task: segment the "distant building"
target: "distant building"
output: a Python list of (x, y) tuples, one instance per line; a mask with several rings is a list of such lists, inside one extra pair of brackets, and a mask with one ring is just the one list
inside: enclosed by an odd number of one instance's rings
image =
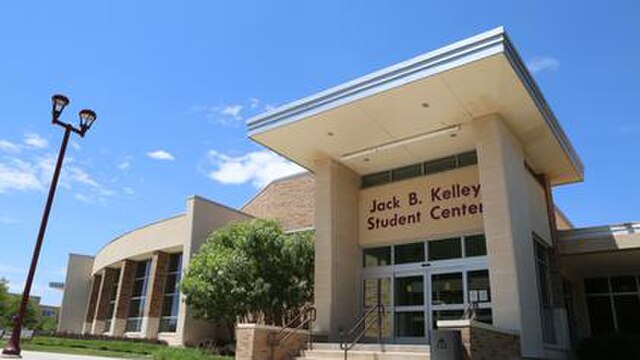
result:
[[(54, 318), (57, 322), (59, 316), (60, 308), (59, 306), (45, 305), (41, 303), (41, 297), (37, 296), (30, 296), (30, 301), (38, 307), (39, 314), (41, 317)], [(11, 293), (9, 295), (14, 297), (21, 298), (23, 294)]]

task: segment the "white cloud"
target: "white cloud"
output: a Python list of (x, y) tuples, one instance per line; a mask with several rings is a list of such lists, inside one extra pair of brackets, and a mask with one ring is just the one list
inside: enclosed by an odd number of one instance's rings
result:
[(154, 150), (156, 151), (147, 152), (147, 156), (152, 159), (157, 160), (171, 161), (175, 160), (175, 157), (170, 153), (164, 150)]
[(74, 141), (71, 142), (71, 147), (75, 150), (79, 150), (81, 149), (81, 145), (78, 143)]
[(21, 222), (17, 219), (10, 216), (9, 216), (4, 215), (0, 216), (0, 224), (10, 225), (19, 223)]
[(225, 155), (214, 150), (208, 151), (208, 158), (215, 169), (208, 171), (208, 176), (212, 179), (223, 184), (241, 184), (250, 183), (257, 188), (261, 188), (273, 180), (305, 171), (303, 168), (291, 162), (268, 150), (256, 151), (238, 156)]
[[(55, 157), (51, 154), (45, 154), (27, 160), (23, 160), (18, 158), (8, 158), (0, 159), (0, 194), (15, 191), (29, 192), (30, 191), (43, 191), (48, 188), (53, 174), (55, 163)], [(67, 164), (63, 167), (60, 179), (60, 186), (68, 190), (80, 191), (84, 193), (84, 198), (76, 196), (76, 199), (83, 200), (90, 198), (95, 202), (104, 202), (107, 197), (116, 195), (115, 191), (109, 189), (95, 179), (85, 170), (75, 164), (72, 158), (68, 158)], [(6, 223), (7, 221), (0, 221)]]
[(48, 140), (35, 133), (27, 133), (26, 135), (25, 133), (24, 141), (23, 139), (24, 144), (30, 147), (40, 149), (46, 148), (48, 145)]
[(559, 69), (560, 63), (558, 59), (552, 57), (544, 56), (539, 56), (531, 59), (527, 64), (528, 69), (533, 73), (537, 73), (545, 71), (555, 71)]
[(261, 101), (256, 98), (250, 98), (247, 100), (236, 103), (229, 103), (216, 106), (204, 106), (202, 105), (192, 106), (188, 112), (202, 114), (208, 119), (223, 125), (232, 125), (240, 123), (244, 119), (252, 116), (262, 111), (268, 111), (274, 107), (268, 104), (263, 106)]
[(135, 194), (135, 190), (133, 188), (125, 186), (125, 187), (122, 188), (123, 193), (124, 193), (128, 195), (133, 195)]
[(6, 193), (13, 190), (23, 191), (38, 190), (44, 189), (41, 179), (42, 171), (34, 164), (18, 159), (12, 159), (6, 162), (0, 162), (0, 193)]
[(6, 140), (0, 140), (0, 151), (15, 153), (20, 152), (21, 148), (20, 145), (14, 143)]
[(130, 162), (125, 160), (117, 165), (117, 168), (121, 170), (126, 170), (130, 168), (131, 167), (131, 163)]
[(223, 108), (220, 112), (222, 115), (230, 116), (237, 120), (241, 120), (242, 119), (241, 112), (244, 106), (237, 104), (234, 105), (228, 105)]

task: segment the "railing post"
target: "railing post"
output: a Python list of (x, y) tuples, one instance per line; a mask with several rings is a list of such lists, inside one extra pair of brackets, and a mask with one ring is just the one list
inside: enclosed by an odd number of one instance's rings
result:
[(380, 344), (382, 341), (382, 327), (381, 306), (381, 279), (378, 279), (377, 294), (377, 315), (378, 337), (378, 343)]

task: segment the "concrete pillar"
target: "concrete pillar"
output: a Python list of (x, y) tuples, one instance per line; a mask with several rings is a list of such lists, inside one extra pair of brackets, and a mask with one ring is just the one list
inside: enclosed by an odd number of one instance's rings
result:
[(150, 339), (154, 339), (158, 337), (159, 324), (164, 297), (164, 291), (170, 256), (168, 253), (158, 251), (154, 253), (150, 267), (149, 282), (147, 288), (147, 300), (145, 304), (144, 316), (147, 323), (145, 337)]
[(118, 282), (118, 269), (110, 268), (106, 268), (103, 270), (102, 281), (100, 291), (96, 305), (95, 316), (92, 331), (93, 334), (101, 334), (106, 331), (109, 331), (110, 329), (105, 328), (105, 323), (109, 314), (108, 313), (109, 303), (111, 299), (111, 293), (114, 287)]
[(326, 334), (331, 342), (339, 340), (339, 327), (349, 328), (361, 310), (358, 304), (358, 296), (361, 256), (358, 241), (358, 207), (360, 184), (360, 177), (349, 169), (329, 158), (316, 162), (315, 182), (315, 288), (315, 306), (317, 310), (317, 319), (316, 324), (318, 332)]
[(102, 281), (102, 276), (99, 274), (95, 274), (92, 278), (92, 283), (86, 312), (85, 319), (82, 330), (82, 333), (91, 333), (94, 320), (95, 320), (96, 311), (99, 294)]
[(114, 318), (112, 322), (112, 335), (118, 337), (123, 336), (126, 326), (126, 322), (128, 317), (130, 301), (132, 294), (137, 262), (129, 260), (124, 260), (121, 272), (116, 299)]
[(493, 309), (493, 321), (495, 326), (520, 331), (522, 356), (536, 358), (544, 356), (539, 296), (538, 292), (527, 181), (528, 174), (524, 164), (525, 159), (522, 146), (499, 116), (487, 116), (472, 121), (477, 138), (478, 163), (484, 211), (483, 215), (487, 246)]

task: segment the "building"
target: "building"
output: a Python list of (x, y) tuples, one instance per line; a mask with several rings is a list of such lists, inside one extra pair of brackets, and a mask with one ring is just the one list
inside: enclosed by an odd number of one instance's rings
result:
[(229, 337), (225, 328), (210, 322), (193, 318), (176, 286), (191, 257), (200, 247), (212, 231), (231, 223), (251, 219), (255, 217), (278, 218), (286, 231), (310, 229), (313, 225), (313, 179), (309, 176), (295, 176), (272, 182), (239, 211), (197, 196), (190, 197), (187, 201), (185, 213), (155, 222), (126, 233), (108, 243), (93, 256), (70, 254), (57, 332), (143, 338), (164, 340), (172, 345), (196, 345), (203, 341)]
[[(503, 343), (487, 338), (487, 346), (517, 352), (507, 355), (529, 358), (566, 358), (572, 343), (583, 337), (618, 332), (640, 332), (640, 223), (578, 229), (554, 206), (552, 187), (584, 181), (582, 162), (503, 29), (497, 28), (269, 111), (248, 121), (250, 138), (307, 169), (311, 172), (274, 181), (238, 211), (197, 197), (188, 199), (186, 213), (127, 233), (109, 243), (93, 257), (70, 255), (59, 331), (159, 338), (174, 344), (194, 344), (217, 335), (215, 326), (192, 318), (174, 284), (209, 232), (229, 223), (254, 217), (279, 219), (289, 231), (315, 228), (315, 305), (318, 316), (315, 333), (324, 341), (338, 342), (341, 328), (349, 328), (364, 310), (380, 301), (386, 310), (381, 331), (385, 344), (428, 344), (434, 329), (445, 327), (477, 327), (497, 335)], [(455, 323), (472, 309), (477, 322)]]
[[(434, 328), (454, 325), (443, 320), (460, 319), (469, 307), (477, 308), (477, 318), (495, 333), (507, 334), (519, 356), (530, 358), (565, 358), (572, 339), (614, 332), (640, 332), (640, 224), (625, 224), (573, 230), (563, 214), (555, 215), (552, 187), (584, 181), (582, 162), (503, 28), (497, 28), (364, 76), (254, 117), (247, 122), (250, 138), (311, 171), (315, 177), (315, 304), (318, 315), (317, 331), (333, 342), (339, 340), (339, 328), (349, 328), (366, 307), (375, 304), (378, 296), (387, 309), (383, 336), (386, 343), (427, 343)], [(508, 348), (497, 342), (493, 348)]]

